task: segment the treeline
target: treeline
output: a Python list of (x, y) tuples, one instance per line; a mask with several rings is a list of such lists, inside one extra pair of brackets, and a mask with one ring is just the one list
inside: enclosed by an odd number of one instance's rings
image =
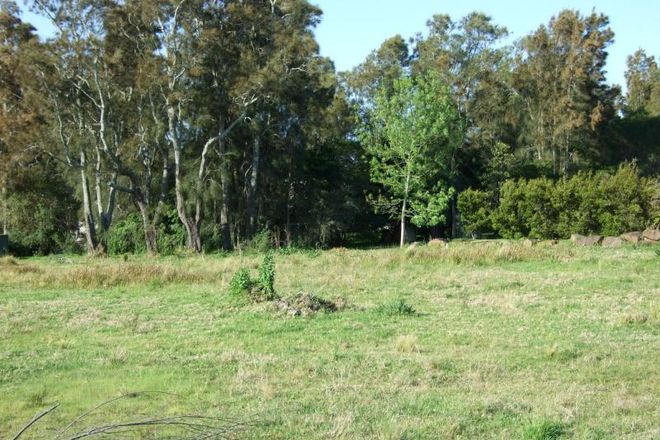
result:
[(0, 155), (1, 217), (15, 252), (29, 254), (82, 250), (93, 253), (137, 251), (168, 253), (184, 245), (195, 252), (232, 248), (262, 241), (268, 244), (313, 246), (403, 240), (410, 221), (427, 235), (459, 236), (474, 226), (461, 220), (456, 201), (460, 193), (472, 187), (490, 205), (521, 179), (545, 178), (555, 181), (600, 170), (616, 171), (621, 163), (636, 160), (635, 173), (648, 177), (658, 176), (660, 143), (660, 75), (654, 58), (641, 50), (628, 58), (627, 94), (605, 82), (605, 61), (614, 36), (605, 15), (564, 11), (513, 45), (506, 45), (507, 30), (483, 14), (473, 13), (456, 22), (444, 14), (430, 18), (427, 31), (409, 41), (397, 36), (386, 41), (352, 72), (336, 73), (332, 61), (321, 56), (313, 32), (323, 13), (305, 0), (206, 1), (202, 0), (134, 1), (29, 1), (31, 9), (52, 21), (56, 34), (44, 42), (12, 2), (2, 2), (0, 13)]

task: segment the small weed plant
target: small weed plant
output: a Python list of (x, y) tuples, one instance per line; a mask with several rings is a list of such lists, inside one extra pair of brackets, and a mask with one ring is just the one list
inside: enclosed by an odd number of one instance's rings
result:
[(276, 273), (273, 254), (270, 250), (265, 256), (259, 268), (259, 275), (257, 280), (253, 280), (248, 269), (244, 268), (239, 269), (233, 276), (229, 285), (229, 293), (234, 297), (247, 296), (251, 300), (255, 302), (272, 301), (279, 298), (275, 291), (274, 285)]
[(378, 313), (389, 316), (413, 316), (417, 314), (417, 313), (413, 306), (409, 304), (403, 299), (400, 299), (389, 303), (382, 304), (376, 308)]
[(234, 274), (230, 282), (229, 286), (229, 290), (231, 295), (236, 297), (244, 295), (249, 295), (254, 283), (250, 277), (249, 271), (245, 268), (241, 268)]
[(277, 297), (274, 287), (275, 277), (275, 266), (273, 254), (272, 252), (267, 252), (259, 269), (259, 278), (258, 283), (265, 300), (270, 301), (278, 298)]

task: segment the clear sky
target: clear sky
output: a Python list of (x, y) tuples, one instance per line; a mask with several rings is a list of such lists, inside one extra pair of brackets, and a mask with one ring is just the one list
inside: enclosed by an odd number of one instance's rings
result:
[(650, 55), (660, 56), (660, 0), (477, 0), (309, 0), (324, 10), (324, 19), (315, 32), (323, 53), (335, 61), (336, 68), (341, 71), (350, 69), (364, 60), (366, 56), (386, 39), (397, 34), (407, 38), (425, 30), (425, 22), (435, 14), (446, 13), (456, 20), (473, 11), (481, 11), (491, 16), (496, 24), (506, 26), (510, 32), (512, 41), (529, 33), (563, 9), (576, 9), (585, 15), (594, 9), (609, 16), (611, 27), (615, 33), (615, 43), (609, 48), (608, 79), (610, 83), (625, 85), (624, 73), (627, 56), (641, 47)]

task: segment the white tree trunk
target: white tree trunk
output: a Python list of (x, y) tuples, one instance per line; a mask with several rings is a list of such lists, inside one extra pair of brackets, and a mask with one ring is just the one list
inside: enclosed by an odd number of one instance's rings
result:
[(84, 220), (85, 234), (88, 254), (93, 254), (96, 250), (96, 227), (93, 213), (90, 193), (88, 180), (86, 172), (86, 155), (83, 149), (80, 153), (80, 162), (81, 184), (83, 199)]
[(407, 205), (409, 195), (411, 172), (409, 168), (406, 177), (405, 185), (404, 190), (404, 194), (402, 206), (400, 224), (401, 222), (400, 241), (400, 247), (402, 248), (405, 243), (405, 226), (406, 224), (405, 219), (406, 215)]

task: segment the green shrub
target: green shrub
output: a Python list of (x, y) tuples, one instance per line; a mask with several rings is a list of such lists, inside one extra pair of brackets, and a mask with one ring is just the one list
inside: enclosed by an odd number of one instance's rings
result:
[(135, 213), (130, 213), (124, 218), (114, 223), (109, 230), (107, 234), (107, 243), (109, 255), (119, 255), (129, 253), (141, 253), (145, 252), (146, 248), (143, 224), (139, 215)]
[(171, 207), (164, 210), (159, 227), (157, 239), (157, 248), (159, 253), (163, 255), (169, 255), (173, 254), (178, 250), (185, 246), (186, 240), (186, 232), (184, 226), (180, 221), (177, 213), (176, 208)]
[(492, 196), (489, 192), (480, 190), (468, 189), (459, 194), (457, 201), (458, 210), (460, 211), (461, 225), (466, 235), (474, 237), (484, 233), (493, 231), (491, 215), (493, 209), (492, 202)]
[(614, 174), (604, 172), (592, 173), (579, 173), (569, 178), (564, 178), (554, 182), (546, 178), (526, 180), (511, 180), (504, 183), (500, 190), (499, 206), (492, 215), (492, 225), (503, 238), (567, 238), (574, 233), (616, 236), (627, 231), (640, 230), (649, 225), (657, 224), (660, 220), (660, 184), (658, 179), (641, 178), (635, 164), (622, 164)]
[(244, 268), (241, 268), (234, 274), (230, 282), (229, 287), (229, 291), (232, 296), (237, 296), (250, 295), (254, 284), (250, 276), (248, 269)]
[(581, 172), (570, 178), (564, 178), (556, 182), (552, 197), (552, 203), (558, 214), (556, 228), (559, 238), (567, 238), (574, 233), (578, 233), (586, 235), (599, 232), (598, 209), (596, 202), (599, 197), (598, 182), (591, 173), (585, 173)]
[(499, 208), (492, 214), (492, 222), (494, 227), (502, 237), (515, 239), (525, 237), (529, 235), (529, 230), (528, 223), (525, 217), (526, 214), (523, 208), (525, 204), (527, 182), (522, 179), (517, 181), (513, 180), (509, 180), (505, 182), (500, 189)]
[(265, 254), (262, 264), (259, 266), (259, 276), (257, 280), (252, 279), (248, 269), (244, 268), (239, 269), (233, 276), (229, 284), (229, 291), (232, 296), (245, 296), (253, 302), (272, 301), (279, 298), (274, 289), (275, 275), (275, 266), (272, 251)]
[(599, 193), (599, 197), (596, 202), (598, 207), (598, 220), (600, 233), (604, 235), (617, 235), (627, 231), (643, 229), (648, 220), (645, 206), (649, 203), (643, 199), (642, 181), (635, 164), (625, 164), (620, 166), (616, 173), (612, 175), (603, 173), (597, 174)]
[[(144, 253), (146, 249), (145, 236), (143, 222), (141, 216), (137, 213), (130, 213), (125, 217), (115, 222), (111, 227), (107, 234), (107, 240), (108, 252), (112, 255), (119, 255), (129, 253)], [(186, 235), (185, 230), (179, 219), (175, 208), (164, 209), (158, 229), (157, 240), (157, 249), (160, 254), (165, 255), (171, 255), (177, 250), (185, 245)]]
[(660, 179), (643, 178), (642, 181), (642, 197), (645, 202), (645, 208), (647, 212), (647, 221), (645, 226), (650, 227), (660, 227)]
[(558, 220), (558, 212), (552, 202), (552, 195), (554, 191), (554, 182), (546, 178), (528, 180), (521, 209), (526, 220), (526, 226), (529, 231), (527, 236), (533, 238), (539, 239), (546, 238), (557, 238), (557, 233), (556, 227)]
[(9, 235), (9, 249), (11, 253), (21, 256), (25, 256), (37, 254), (44, 255), (68, 251), (79, 250), (75, 244), (75, 232), (77, 228), (77, 210), (78, 204), (71, 189), (59, 174), (49, 174), (47, 180), (40, 175), (38, 170), (32, 170), (24, 175), (20, 183), (8, 190), (8, 196), (6, 200), (6, 224)]
[(264, 253), (270, 251), (273, 247), (274, 239), (271, 231), (267, 229), (263, 229), (255, 234), (249, 242), (246, 249), (260, 253)]

